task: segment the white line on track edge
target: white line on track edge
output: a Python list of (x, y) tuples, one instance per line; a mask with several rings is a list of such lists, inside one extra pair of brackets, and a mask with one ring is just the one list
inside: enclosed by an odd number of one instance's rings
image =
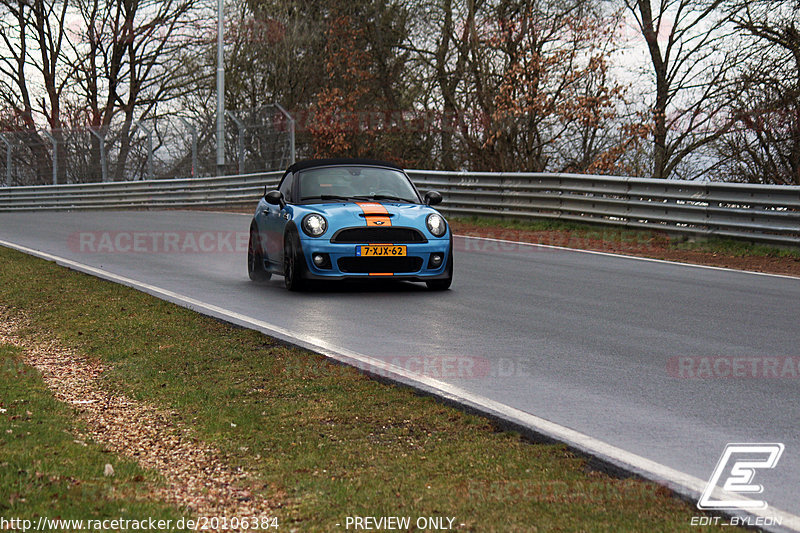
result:
[[(251, 329), (255, 329), (269, 335), (319, 353), (332, 359), (447, 399), (532, 430), (537, 433), (564, 443), (584, 453), (668, 487), (691, 500), (697, 500), (705, 487), (706, 481), (609, 444), (579, 432), (523, 411), (430, 377), (411, 372), (393, 364), (333, 345), (321, 339), (304, 335), (297, 335), (281, 327), (183, 295), (82, 263), (6, 241), (0, 239), (0, 245), (103, 279), (133, 288), (186, 308)], [(773, 507), (734, 514), (742, 516), (749, 514), (766, 518), (780, 518), (783, 527), (800, 532), (800, 517)], [(723, 493), (718, 489), (713, 492), (716, 497), (722, 497)], [(731, 494), (723, 494), (730, 499)]]

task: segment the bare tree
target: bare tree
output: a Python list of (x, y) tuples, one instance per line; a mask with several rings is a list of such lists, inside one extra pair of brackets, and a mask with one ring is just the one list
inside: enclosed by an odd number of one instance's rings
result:
[(461, 163), (456, 156), (456, 147), (454, 135), (458, 133), (457, 128), (464, 120), (468, 120), (465, 114), (463, 93), (469, 59), (471, 34), (475, 31), (475, 19), (477, 11), (481, 10), (485, 2), (481, 0), (470, 0), (463, 4), (449, 0), (443, 0), (430, 7), (430, 14), (434, 16), (437, 23), (435, 46), (429, 58), (429, 63), (434, 73), (435, 86), (440, 97), (441, 119), (439, 123), (440, 151), (440, 166), (447, 170), (455, 170)]
[(268, 103), (277, 102), (291, 110), (310, 102), (323, 83), (325, 68), (324, 62), (325, 42), (325, 11), (313, 2), (297, 0), (239, 0), (231, 5), (227, 34), (228, 50), (226, 54), (227, 75), (226, 88), (226, 104), (232, 109), (256, 109)]
[(736, 54), (731, 50), (727, 50), (724, 43), (728, 30), (728, 20), (722, 7), (724, 0), (625, 0), (629, 11), (633, 16), (647, 47), (655, 85), (655, 94), (652, 106), (653, 120), (653, 177), (666, 178), (674, 174), (682, 162), (697, 150), (723, 136), (732, 123), (724, 115), (730, 71)]
[(466, 75), (460, 105), (462, 109), (478, 110), (473, 119), (461, 121), (460, 136), (466, 156), (473, 168), (491, 170), (587, 170), (609, 148), (605, 131), (616, 116), (625, 89), (608, 71), (613, 22), (601, 16), (597, 3), (571, 0), (504, 0), (481, 6), (480, 10), (467, 15), (465, 35), (467, 54), (465, 67)]
[(204, 19), (200, 10), (196, 9), (197, 0), (117, 0), (110, 2), (95, 0), (78, 0), (79, 11), (83, 19), (84, 32), (74, 45), (74, 62), (80, 89), (92, 127), (106, 128), (116, 121), (120, 124), (117, 141), (119, 146), (114, 174), (124, 177), (131, 146), (131, 131), (134, 121), (153, 119), (159, 117), (159, 109), (196, 90), (198, 79), (205, 73), (191, 57), (192, 52), (199, 53), (199, 45), (203, 40), (200, 24)]
[[(50, 2), (42, 0), (25, 1), (1, 0), (0, 5), (0, 37), (5, 51), (0, 56), (0, 98), (8, 108), (12, 109), (18, 120), (20, 142), (32, 150), (32, 165), (36, 166), (34, 181), (39, 182), (49, 181), (52, 174), (51, 160), (44, 141), (37, 131), (39, 118), (43, 117), (57, 140), (56, 149), (62, 146), (61, 130), (62, 126), (61, 103), (63, 90), (73, 82), (72, 71), (65, 61), (64, 52), (67, 40), (66, 23), (68, 4), (65, 0)], [(44, 93), (41, 98), (36, 84), (41, 84)]]
[(415, 166), (429, 157), (430, 149), (426, 142), (428, 136), (417, 135), (416, 120), (406, 124), (405, 111), (413, 112), (420, 90), (408, 67), (408, 7), (395, 0), (361, 0), (343, 2), (337, 1), (329, 3), (326, 23), (324, 58), (325, 74), (322, 85), (309, 108), (308, 128), (313, 140), (315, 154), (320, 155), (341, 155), (380, 157)]
[(738, 42), (740, 48), (747, 57), (733, 88), (734, 101), (731, 106), (731, 114), (736, 121), (736, 126), (721, 142), (721, 155), (728, 163), (729, 179), (759, 183), (771, 183), (800, 185), (800, 17), (795, 0), (761, 0), (744, 2), (737, 0), (730, 4), (735, 24), (744, 34)]

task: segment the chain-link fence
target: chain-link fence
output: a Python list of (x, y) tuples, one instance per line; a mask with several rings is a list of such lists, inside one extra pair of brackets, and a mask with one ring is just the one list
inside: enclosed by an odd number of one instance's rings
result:
[(146, 121), (125, 121), (105, 127), (50, 130), (24, 130), (0, 132), (0, 186), (82, 183), (238, 174), (285, 169), (295, 158), (294, 124), (289, 114), (275, 104), (256, 109), (226, 112), (225, 145), (225, 165), (217, 166), (215, 120), (213, 116), (200, 120), (174, 116)]

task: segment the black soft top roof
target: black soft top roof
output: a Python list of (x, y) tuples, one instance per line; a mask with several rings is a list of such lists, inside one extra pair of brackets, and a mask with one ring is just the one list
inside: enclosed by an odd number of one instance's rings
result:
[(404, 170), (400, 166), (385, 161), (366, 159), (335, 158), (333, 159), (313, 159), (296, 162), (287, 169), (286, 173), (293, 173), (304, 169), (324, 166), (345, 165), (376, 166), (387, 167), (399, 170)]

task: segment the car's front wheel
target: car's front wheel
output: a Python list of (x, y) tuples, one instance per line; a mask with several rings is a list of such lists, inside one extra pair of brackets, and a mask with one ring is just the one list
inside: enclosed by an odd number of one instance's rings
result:
[(251, 227), (248, 248), (247, 264), (248, 268), (248, 274), (251, 280), (256, 281), (268, 281), (271, 277), (271, 273), (265, 269), (265, 258), (258, 232), (255, 227)]
[(302, 291), (305, 287), (305, 281), (302, 277), (301, 262), (303, 260), (298, 240), (294, 234), (287, 234), (284, 246), (284, 279), (286, 288), (291, 291)]

